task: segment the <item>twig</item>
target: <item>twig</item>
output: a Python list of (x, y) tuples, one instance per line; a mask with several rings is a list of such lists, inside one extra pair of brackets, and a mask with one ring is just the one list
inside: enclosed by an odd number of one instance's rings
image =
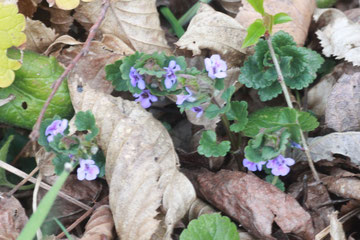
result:
[(97, 30), (101, 24), (105, 17), (106, 12), (110, 5), (109, 0), (103, 0), (101, 12), (98, 19), (90, 29), (89, 34), (81, 50), (75, 57), (67, 67), (60, 77), (55, 81), (52, 87), (52, 91), (49, 96), (44, 105), (34, 126), (32, 131), (29, 136), (32, 141), (36, 141), (38, 139), (39, 135), (39, 131), (41, 122), (44, 116), (48, 106), (53, 98), (55, 94), (65, 78), (75, 66), (82, 56), (84, 56), (88, 53), (91, 41), (95, 36)]
[[(269, 34), (265, 34), (266, 38), (270, 52), (273, 61), (278, 75), (278, 80), (282, 88), (283, 93), (285, 97), (285, 99), (289, 108), (294, 108), (292, 103), (291, 100), (289, 92), (285, 83), (283, 75), (279, 64), (277, 59), (272, 45), (271, 37)], [(300, 131), (301, 141), (302, 141), (304, 150), (307, 157), (309, 166), (316, 181), (320, 183), (320, 179), (318, 174), (316, 170), (310, 154), (309, 148), (303, 133), (301, 129)]]
[[(92, 208), (88, 210), (73, 223), (67, 228), (66, 229), (67, 232), (70, 232), (84, 220), (89, 216), (90, 216), (93, 211), (101, 205), (108, 200), (108, 196), (104, 198), (99, 202), (95, 204)], [(56, 236), (56, 239), (60, 239), (65, 236), (65, 232), (63, 232)]]
[[(2, 161), (0, 161), (0, 167), (18, 176), (23, 178), (27, 178), (28, 174)], [(86, 210), (92, 209), (91, 208), (91, 207), (70, 196), (60, 191), (58, 194), (58, 196), (82, 208)], [(43, 182), (41, 182), (40, 185), (40, 187), (46, 190), (50, 190), (52, 186), (49, 185)], [(32, 177), (31, 176), (28, 180), (29, 182), (36, 183), (36, 179)]]
[(37, 167), (33, 169), (30, 173), (31, 174), (28, 174), (26, 178), (25, 178), (15, 186), (12, 190), (7, 193), (7, 194), (9, 197), (13, 195), (16, 191), (28, 181), (29, 181), (29, 179), (40, 169)]

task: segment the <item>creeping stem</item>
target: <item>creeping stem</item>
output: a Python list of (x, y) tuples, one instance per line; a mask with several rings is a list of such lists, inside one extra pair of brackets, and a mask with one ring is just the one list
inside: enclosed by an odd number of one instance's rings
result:
[[(294, 108), (290, 98), (290, 94), (289, 93), (286, 85), (284, 79), (281, 69), (275, 54), (270, 34), (266, 33), (265, 35), (268, 45), (273, 62), (278, 75), (278, 80), (282, 88), (283, 93), (285, 97), (285, 99), (289, 108)], [(308, 145), (307, 145), (305, 137), (301, 129), (300, 128), (300, 133), (301, 139), (304, 149), (309, 165), (309, 166), (316, 181), (320, 181), (320, 179), (313, 162), (311, 157)]]

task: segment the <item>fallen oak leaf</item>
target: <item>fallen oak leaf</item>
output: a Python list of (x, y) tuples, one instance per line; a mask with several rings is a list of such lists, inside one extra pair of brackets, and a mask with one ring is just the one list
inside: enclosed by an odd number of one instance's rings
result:
[(266, 182), (251, 174), (247, 174), (243, 172), (237, 172), (225, 170), (221, 170), (219, 173), (213, 173), (208, 171), (204, 171), (199, 174), (196, 179), (199, 188), (198, 190), (206, 200), (229, 216), (241, 223), (250, 233), (262, 239), (276, 239), (271, 236), (273, 220), (281, 228), (284, 233), (293, 233), (305, 239), (314, 239), (314, 231), (310, 216), (298, 203), (293, 197), (284, 193), (271, 184)]
[[(193, 187), (188, 179), (178, 171), (178, 159), (170, 137), (167, 131), (160, 122), (156, 120), (137, 103), (110, 96), (94, 90), (84, 84), (82, 92), (77, 92), (77, 82), (69, 82), (73, 104), (77, 112), (91, 110), (95, 117), (97, 125), (100, 129), (98, 141), (106, 156), (105, 176), (110, 188), (109, 204), (114, 217), (115, 227), (119, 237), (126, 240), (150, 239), (152, 235), (156, 234), (160, 221), (164, 221), (166, 226), (166, 232), (162, 239), (170, 239), (170, 235), (176, 222), (182, 218), (195, 198), (195, 193)], [(159, 213), (159, 208), (164, 214)]]
[[(163, 51), (168, 54), (170, 54), (170, 48), (166, 41), (164, 31), (161, 29), (160, 24), (159, 15), (156, 8), (155, 0), (130, 0), (114, 0), (110, 2), (109, 12), (108, 11), (102, 24), (99, 28), (103, 34), (112, 34), (119, 38), (126, 44), (135, 50), (140, 52), (151, 53), (158, 51)], [(100, 11), (101, 5), (101, 1), (94, 1), (90, 3), (82, 4), (77, 8), (74, 17), (81, 24), (95, 23), (97, 15), (96, 13)]]
[(45, 26), (45, 24), (40, 21), (36, 20), (33, 20), (29, 18), (26, 18), (26, 27), (24, 31), (27, 37), (26, 48), (28, 50), (34, 51), (38, 53), (43, 53), (49, 46), (51, 44), (55, 41), (57, 35), (55, 34), (55, 30), (52, 29)]

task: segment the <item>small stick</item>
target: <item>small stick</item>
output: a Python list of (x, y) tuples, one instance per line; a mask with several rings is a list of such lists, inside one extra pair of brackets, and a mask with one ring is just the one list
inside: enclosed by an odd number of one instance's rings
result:
[[(28, 174), (0, 160), (0, 167), (18, 176), (23, 178), (27, 178)], [(82, 208), (86, 210), (92, 209), (91, 208), (91, 207), (70, 196), (61, 191), (58, 194), (58, 196)], [(46, 190), (50, 190), (52, 186), (49, 185), (43, 182), (41, 182), (40, 185), (40, 187)], [(32, 177), (31, 176), (28, 180), (29, 182), (36, 183), (36, 179)]]
[(75, 57), (67, 67), (60, 77), (55, 81), (52, 87), (53, 89), (46, 101), (33, 128), (32, 132), (30, 133), (29, 137), (32, 141), (36, 141), (38, 139), (39, 135), (39, 131), (41, 122), (44, 116), (48, 106), (53, 98), (55, 94), (65, 78), (75, 66), (82, 56), (84, 56), (88, 53), (91, 41), (92, 41), (95, 36), (97, 30), (101, 24), (105, 17), (106, 12), (110, 5), (109, 0), (103, 0), (101, 12), (98, 19), (90, 29), (89, 34), (81, 50)]
[(12, 190), (7, 193), (8, 198), (9, 197), (13, 195), (16, 191), (28, 181), (29, 181), (29, 180), (39, 169), (38, 165), (37, 167), (33, 169), (27, 177), (25, 178), (15, 186)]
[[(99, 202), (95, 204), (92, 208), (88, 210), (73, 223), (67, 228), (66, 227), (66, 231), (70, 233), (74, 228), (89, 216), (90, 216), (92, 212), (106, 201), (107, 201), (109, 197), (107, 196)], [(56, 239), (60, 239), (65, 236), (65, 232), (63, 232), (56, 236)]]
[[(294, 108), (292, 103), (291, 100), (290, 95), (284, 80), (280, 66), (277, 59), (273, 48), (270, 34), (266, 33), (265, 36), (267, 41), (271, 56), (275, 66), (278, 76), (278, 80), (282, 88), (283, 93), (285, 97), (285, 99), (289, 108)], [(304, 135), (302, 131), (300, 129), (301, 142), (302, 140), (304, 150), (307, 157), (309, 166), (316, 181), (320, 183), (320, 179), (313, 162), (311, 156), (310, 151), (308, 146)]]

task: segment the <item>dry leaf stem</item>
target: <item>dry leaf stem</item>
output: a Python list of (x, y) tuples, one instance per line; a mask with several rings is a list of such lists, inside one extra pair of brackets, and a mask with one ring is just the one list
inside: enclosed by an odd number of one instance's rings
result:
[[(293, 109), (294, 108), (292, 103), (288, 89), (285, 83), (283, 75), (279, 64), (274, 51), (270, 34), (266, 33), (265, 36), (267, 41), (271, 56), (275, 66), (278, 76), (278, 80), (282, 88), (283, 93), (285, 97), (288, 107)], [(309, 165), (309, 166), (316, 181), (320, 182), (320, 179), (318, 174), (316, 170), (310, 154), (309, 148), (306, 141), (305, 137), (303, 133), (300, 128), (300, 133), (301, 139), (305, 153), (306, 154)]]
[(32, 141), (36, 141), (39, 137), (39, 133), (40, 125), (48, 106), (60, 86), (65, 78), (75, 66), (82, 56), (84, 56), (88, 53), (91, 42), (95, 36), (97, 30), (103, 21), (105, 17), (105, 15), (110, 5), (109, 0), (103, 0), (102, 4), (102, 8), (99, 17), (92, 27), (90, 28), (88, 37), (87, 38), (81, 50), (75, 57), (67, 67), (60, 77), (56, 80), (52, 86), (52, 91), (45, 103), (33, 128), (33, 129), (29, 136)]

